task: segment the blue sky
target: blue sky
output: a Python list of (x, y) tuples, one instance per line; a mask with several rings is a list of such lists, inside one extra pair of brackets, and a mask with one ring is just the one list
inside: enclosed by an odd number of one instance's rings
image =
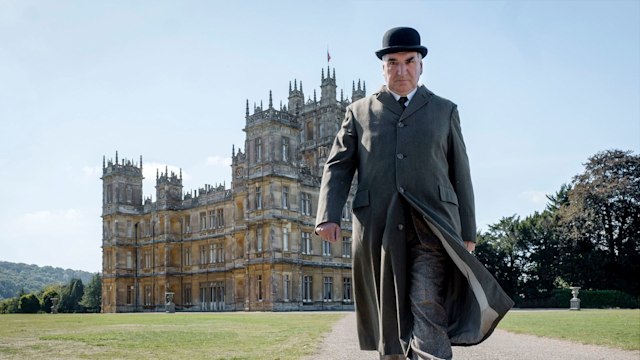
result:
[(615, 148), (640, 152), (640, 1), (327, 1), (252, 1), (230, 2), (194, 1), (60, 1), (0, 0), (0, 230), (0, 260), (96, 271), (101, 269), (101, 171), (103, 155), (138, 160), (142, 154), (145, 168), (144, 196), (154, 195), (155, 168), (183, 169), (185, 190), (229, 181), (231, 147), (243, 148), (245, 103), (267, 103), (270, 89), (276, 106), (287, 98), (289, 81), (302, 80), (306, 96), (313, 96), (313, 88), (319, 90), (321, 70), (327, 68), (326, 53), (329, 48), (339, 87), (350, 98), (352, 81), (365, 80), (369, 94), (383, 83), (381, 64), (372, 52), (380, 48), (382, 35), (388, 28), (407, 25), (417, 28), (429, 50), (421, 80), (430, 90), (458, 104), (476, 192), (477, 222), (482, 229), (513, 213), (525, 216), (544, 209), (546, 197), (583, 170), (582, 163), (598, 151)]

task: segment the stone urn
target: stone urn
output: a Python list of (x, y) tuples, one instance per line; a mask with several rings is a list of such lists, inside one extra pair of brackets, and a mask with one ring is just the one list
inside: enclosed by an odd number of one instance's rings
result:
[(166, 313), (175, 313), (175, 304), (173, 303), (173, 299), (174, 293), (172, 292), (167, 292), (166, 291), (165, 296), (166, 301), (165, 308)]
[(578, 297), (578, 295), (580, 287), (570, 287), (571, 291), (573, 297), (570, 300), (570, 310), (580, 310), (580, 300)]

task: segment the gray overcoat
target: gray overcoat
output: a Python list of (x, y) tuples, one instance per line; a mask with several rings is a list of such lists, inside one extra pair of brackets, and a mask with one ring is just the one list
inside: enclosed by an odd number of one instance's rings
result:
[(461, 133), (459, 118), (455, 104), (432, 93), (421, 85), (404, 111), (384, 85), (379, 91), (350, 105), (335, 140), (324, 170), (320, 192), (316, 224), (327, 222), (340, 223), (342, 209), (347, 198), (352, 179), (357, 170), (357, 191), (353, 201), (353, 281), (360, 346), (364, 350), (377, 350), (382, 354), (405, 354), (411, 336), (412, 318), (408, 301), (403, 201), (420, 212), (433, 232), (439, 237), (457, 269), (449, 277), (445, 307), (449, 315), (449, 336), (453, 345), (474, 345), (486, 339), (513, 304), (484, 266), (464, 248), (463, 241), (475, 241), (476, 235), (474, 200), (466, 150)]

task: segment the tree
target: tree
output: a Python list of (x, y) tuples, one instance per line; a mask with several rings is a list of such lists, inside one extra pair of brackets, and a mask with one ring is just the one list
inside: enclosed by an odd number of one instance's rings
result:
[(1, 301), (0, 302), (0, 314), (7, 314), (16, 313), (18, 312), (19, 298), (17, 297), (12, 297), (14, 298), (5, 299)]
[(80, 304), (80, 302), (84, 293), (84, 286), (81, 279), (71, 279), (69, 284), (64, 287), (63, 288), (60, 294), (60, 298), (59, 309), (60, 312), (78, 312), (82, 311), (82, 307)]
[(562, 240), (561, 247), (564, 253), (560, 265), (563, 278), (573, 284), (596, 289), (611, 289), (624, 291), (636, 295), (640, 294), (640, 286), (636, 277), (640, 270), (640, 158), (630, 151), (608, 150), (600, 152), (588, 159), (585, 164), (585, 172), (574, 177), (565, 203), (558, 211)]
[(32, 293), (23, 295), (19, 298), (19, 302), (18, 306), (19, 312), (24, 313), (37, 313), (41, 309), (40, 305), (40, 301), (36, 295)]
[(59, 286), (53, 286), (44, 290), (44, 291), (41, 297), (41, 306), (42, 310), (48, 313), (51, 313), (52, 302), (52, 298), (56, 298), (60, 299), (60, 295), (58, 294), (62, 291), (59, 290), (61, 290)]
[(96, 273), (91, 280), (87, 285), (84, 290), (84, 294), (80, 303), (88, 312), (100, 312), (101, 300), (101, 278), (99, 273)]

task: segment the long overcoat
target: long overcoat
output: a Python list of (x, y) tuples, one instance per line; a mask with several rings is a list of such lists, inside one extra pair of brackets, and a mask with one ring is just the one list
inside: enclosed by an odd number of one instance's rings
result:
[(357, 173), (357, 189), (353, 202), (353, 282), (360, 347), (364, 350), (377, 350), (382, 354), (406, 353), (411, 335), (412, 319), (408, 298), (404, 220), (404, 204), (408, 204), (422, 214), (430, 229), (440, 238), (455, 267), (448, 275), (445, 306), (449, 316), (449, 336), (453, 345), (474, 345), (486, 339), (513, 303), (482, 264), (464, 248), (463, 241), (475, 241), (476, 231), (473, 193), (465, 145), (461, 133), (458, 111), (455, 104), (434, 94), (421, 84), (405, 111), (384, 85), (377, 93), (350, 104), (325, 166), (321, 185), (316, 223), (331, 222), (340, 224), (341, 214), (355, 173)]

